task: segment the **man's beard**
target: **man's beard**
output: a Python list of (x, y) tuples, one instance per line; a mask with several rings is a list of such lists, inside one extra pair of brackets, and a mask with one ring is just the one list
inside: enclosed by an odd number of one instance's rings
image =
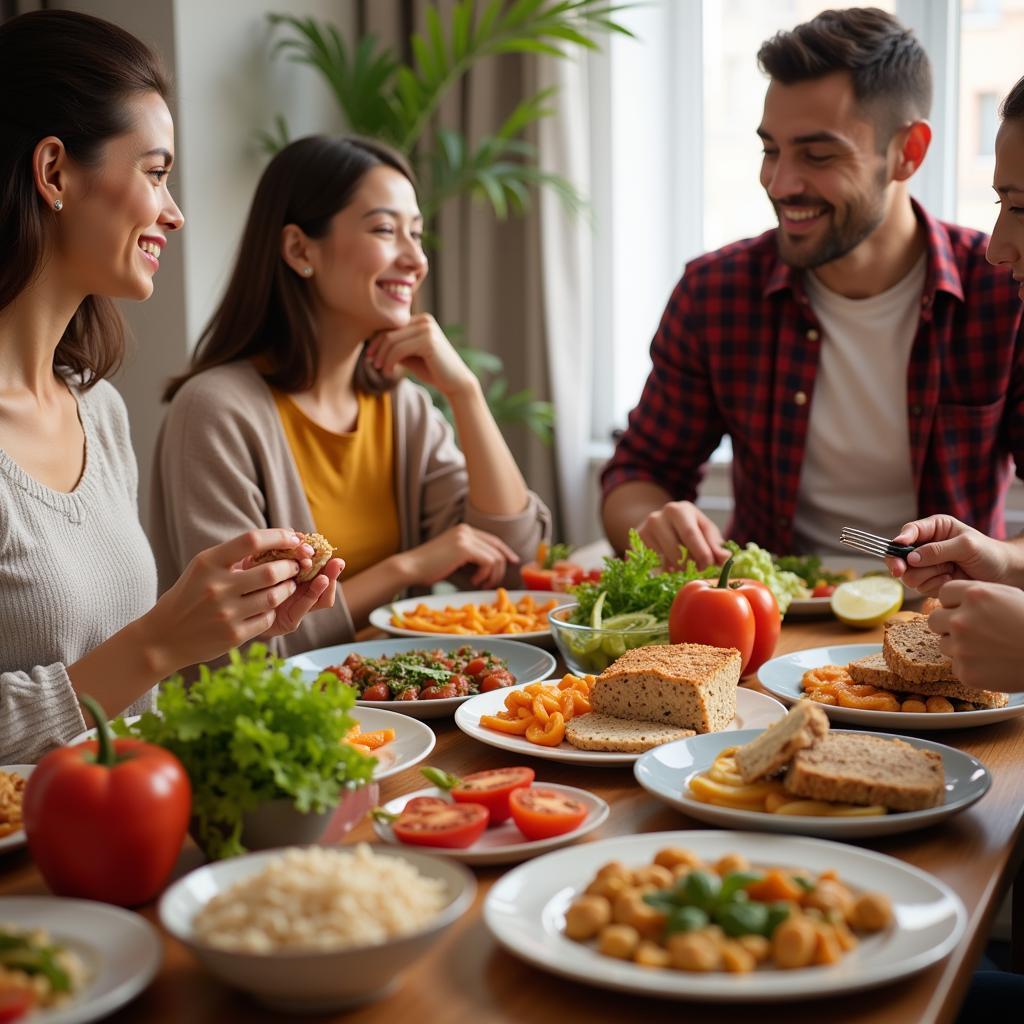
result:
[[(875, 193), (847, 206), (847, 215), (843, 223), (838, 224), (833, 220), (835, 208), (830, 204), (801, 202), (772, 202), (780, 222), (776, 235), (779, 256), (787, 265), (799, 269), (812, 269), (842, 258), (854, 249), (879, 227), (885, 216), (884, 191), (880, 188)], [(786, 232), (780, 206), (809, 207), (823, 204), (826, 208), (825, 217), (830, 218), (825, 234), (813, 246), (807, 235), (792, 240)]]

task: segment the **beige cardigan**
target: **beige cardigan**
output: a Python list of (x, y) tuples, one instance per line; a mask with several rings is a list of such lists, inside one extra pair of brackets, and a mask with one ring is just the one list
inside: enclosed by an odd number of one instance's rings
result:
[[(240, 361), (206, 371), (189, 380), (173, 398), (159, 436), (152, 476), (150, 538), (156, 555), (161, 593), (172, 585), (195, 553), (254, 527), (289, 527), (309, 533), (314, 527), (304, 489), (281, 425), (270, 388), (248, 361)], [(393, 391), (395, 492), (400, 521), (402, 550), (409, 550), (462, 521), (499, 536), (526, 562), (550, 532), (550, 514), (538, 497), (531, 493), (527, 507), (520, 515), (504, 517), (484, 514), (467, 503), (468, 484), (464, 458), (455, 441), (453, 432), (424, 389), (404, 379)], [(355, 629), (340, 586), (335, 609), (308, 615), (297, 632), (274, 643), (278, 653), (287, 655), (352, 640)], [(515, 585), (519, 572), (511, 566), (506, 582)], [(343, 557), (345, 538), (332, 538)]]

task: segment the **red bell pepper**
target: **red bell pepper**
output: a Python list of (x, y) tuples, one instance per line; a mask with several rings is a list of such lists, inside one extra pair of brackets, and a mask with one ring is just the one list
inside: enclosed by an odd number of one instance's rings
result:
[(191, 789), (188, 777), (178, 758), (165, 749), (133, 739), (113, 739), (104, 713), (96, 702), (84, 695), (80, 700), (96, 721), (98, 739), (56, 749), (45, 756), (27, 781), (23, 801), (23, 819), (30, 851), (49, 888), (58, 895), (88, 898), (132, 907), (150, 901), (163, 887), (180, 853), (190, 816)]
[(741, 676), (754, 671), (773, 654), (782, 624), (776, 600), (770, 589), (760, 582), (746, 579), (728, 582), (733, 560), (729, 558), (723, 567), (718, 580), (692, 580), (677, 591), (670, 610), (669, 623), (669, 638), (671, 643), (699, 643), (739, 650), (741, 658)]

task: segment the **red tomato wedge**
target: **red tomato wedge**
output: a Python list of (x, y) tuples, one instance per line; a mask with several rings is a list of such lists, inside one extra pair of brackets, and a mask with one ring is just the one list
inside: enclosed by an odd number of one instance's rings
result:
[(36, 997), (32, 991), (16, 989), (0, 993), (0, 1024), (6, 1024), (20, 1019), (28, 1015), (36, 1005)]
[(580, 801), (553, 790), (539, 788), (515, 789), (509, 800), (512, 817), (516, 825), (528, 840), (540, 840), (562, 835), (578, 828), (588, 816), (587, 807)]
[(392, 825), (393, 832), (401, 842), (416, 845), (461, 849), (469, 847), (482, 835), (488, 824), (489, 812), (483, 805), (470, 803), (454, 804), (437, 798), (421, 797), (409, 800), (398, 819)]
[(456, 786), (449, 791), (454, 800), (460, 804), (480, 804), (487, 808), (490, 816), (490, 824), (494, 825), (506, 821), (511, 813), (509, 803), (510, 796), (516, 790), (530, 786), (536, 774), (532, 768), (519, 766), (475, 772), (462, 777)]

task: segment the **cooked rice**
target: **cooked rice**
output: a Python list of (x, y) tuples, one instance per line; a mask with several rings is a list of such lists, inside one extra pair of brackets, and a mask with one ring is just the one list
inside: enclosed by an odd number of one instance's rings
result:
[(329, 950), (376, 944), (422, 928), (448, 903), (445, 882), (422, 876), (412, 864), (398, 857), (376, 856), (367, 844), (360, 844), (351, 852), (319, 847), (288, 849), (257, 874), (240, 881), (211, 900), (195, 917), (193, 926), (197, 940), (215, 947), (249, 953), (270, 953), (282, 950)]

